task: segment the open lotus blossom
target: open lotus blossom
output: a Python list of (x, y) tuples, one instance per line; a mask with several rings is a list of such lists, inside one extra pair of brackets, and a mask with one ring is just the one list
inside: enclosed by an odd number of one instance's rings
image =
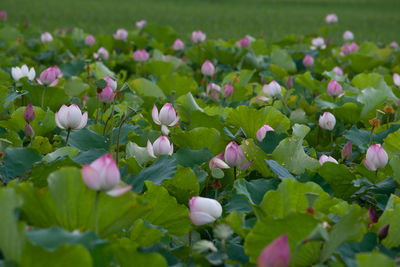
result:
[(114, 160), (110, 154), (105, 154), (91, 163), (92, 164), (85, 164), (81, 170), (82, 178), (85, 184), (90, 188), (97, 191), (105, 191), (108, 195), (116, 197), (122, 195), (127, 192), (131, 190), (131, 186), (120, 186), (120, 173), (117, 165)]
[(228, 164), (224, 162), (224, 153), (221, 153), (216, 156), (213, 157), (209, 162), (209, 166), (210, 170), (211, 170), (215, 168), (222, 169), (226, 169), (230, 168)]
[(240, 146), (235, 142), (231, 141), (226, 147), (224, 154), (224, 158), (226, 163), (231, 167), (237, 167), (241, 169), (245, 169), (249, 168), (252, 162), (247, 160), (245, 156), (244, 152)]
[(243, 38), (236, 42), (236, 44), (239, 48), (240, 47), (244, 48), (249, 46), (250, 44), (250, 39), (247, 37), (243, 37)]
[(39, 78), (37, 78), (37, 82), (40, 84), (45, 85), (51, 87), (55, 86), (58, 84), (59, 80), (58, 78), (62, 76), (60, 69), (59, 70), (58, 66), (53, 66), (48, 68), (41, 73)]
[(133, 59), (138, 62), (143, 62), (148, 60), (149, 59), (149, 55), (147, 51), (144, 49), (140, 49), (136, 50), (133, 54)]
[(43, 43), (52, 42), (53, 40), (53, 38), (51, 34), (52, 33), (46, 32), (42, 34), (41, 35), (41, 42)]
[(311, 49), (313, 50), (318, 49), (322, 49), (322, 50), (326, 48), (326, 45), (323, 37), (316, 37), (318, 38), (313, 38), (312, 40), (312, 44), (310, 48)]
[(141, 20), (136, 22), (136, 27), (140, 30), (144, 28), (147, 23), (147, 21), (145, 20)]
[(88, 35), (85, 39), (85, 43), (87, 46), (91, 46), (94, 45), (95, 41), (95, 40), (94, 36), (90, 34), (91, 35)]
[(289, 266), (290, 260), (290, 249), (287, 235), (283, 234), (270, 243), (269, 245), (265, 247), (257, 259), (257, 263), (258, 267), (285, 267)]
[(104, 103), (109, 104), (113, 102), (114, 98), (115, 95), (113, 90), (110, 86), (106, 86), (106, 87), (102, 89), (102, 91), (98, 94), (98, 98), (100, 102)]
[(114, 39), (118, 40), (127, 41), (128, 33), (126, 29), (122, 28), (120, 28), (120, 30), (119, 28), (115, 34), (113, 34)]
[(194, 224), (198, 226), (207, 224), (212, 223), (218, 219), (222, 214), (222, 207), (219, 202), (213, 199), (201, 197), (192, 197), (189, 201), (189, 205), (190, 211), (189, 216), (191, 220)]
[(229, 82), (223, 87), (222, 92), (223, 96), (226, 98), (227, 98), (233, 95), (234, 91), (234, 87), (232, 86), (231, 82)]
[(175, 40), (172, 46), (172, 49), (176, 51), (180, 51), (184, 49), (184, 44), (181, 39), (180, 40), (179, 38)]
[(178, 122), (180, 118), (177, 115), (175, 110), (172, 104), (168, 103), (166, 103), (161, 109), (159, 113), (156, 105), (153, 106), (152, 115), (153, 121), (157, 124), (162, 126), (161, 130), (164, 135), (168, 135), (169, 133), (168, 126), (170, 127), (175, 126)]
[(393, 76), (393, 82), (396, 87), (400, 87), (400, 75), (396, 73), (394, 73)]
[(211, 99), (216, 100), (218, 100), (221, 92), (221, 87), (218, 85), (214, 83), (209, 83), (207, 86), (206, 91), (207, 95), (209, 95)]
[(211, 61), (207, 60), (203, 63), (203, 64), (201, 68), (201, 71), (203, 75), (208, 76), (213, 76), (215, 73), (215, 68)]
[(337, 97), (342, 94), (343, 90), (341, 85), (335, 80), (331, 80), (328, 84), (327, 89), (327, 95), (333, 97)]
[(343, 76), (343, 70), (338, 66), (335, 67), (331, 70), (334, 72), (335, 72), (337, 76)]
[(17, 81), (22, 78), (27, 77), (30, 81), (34, 80), (36, 73), (34, 68), (32, 66), (29, 70), (27, 66), (27, 65), (24, 64), (21, 68), (17, 67), (12, 67), (11, 69), (11, 73), (14, 80)]
[(394, 42), (391, 42), (389, 46), (393, 49), (395, 49), (395, 51), (398, 47), (399, 46), (397, 42), (396, 41), (392, 41)]
[(371, 146), (370, 146), (367, 151), (366, 157), (364, 160), (364, 164), (366, 168), (372, 171), (376, 171), (377, 169), (381, 169), (385, 167), (388, 162), (388, 155), (385, 150), (384, 150), (380, 144), (376, 144)]
[(334, 13), (326, 15), (325, 20), (326, 23), (330, 24), (334, 24), (338, 22), (338, 16), (335, 14)]
[(302, 62), (305, 67), (309, 67), (308, 68), (313, 66), (314, 62), (314, 58), (311, 56), (307, 54), (305, 57), (304, 57)]
[(342, 160), (350, 160), (352, 156), (352, 145), (350, 141), (348, 141), (345, 145), (342, 150), (341, 157), (342, 155)]
[(193, 31), (191, 35), (191, 41), (194, 43), (200, 43), (205, 41), (206, 39), (206, 34), (199, 30), (197, 31)]
[(262, 142), (265, 137), (267, 132), (270, 131), (274, 131), (274, 129), (267, 124), (263, 125), (257, 132), (256, 137), (259, 142)]
[(274, 80), (268, 84), (265, 84), (262, 89), (264, 93), (271, 97), (274, 97), (281, 93), (281, 86)]
[(66, 129), (71, 130), (69, 129), (78, 130), (83, 128), (86, 126), (88, 118), (88, 114), (86, 111), (83, 115), (79, 107), (75, 104), (71, 104), (70, 106), (62, 105), (62, 106), (58, 112), (56, 112), (55, 116), (55, 120), (58, 127), (62, 129)]
[(109, 53), (108, 52), (104, 47), (100, 47), (97, 52), (98, 53), (94, 53), (93, 55), (96, 60), (108, 60), (109, 57)]
[(322, 165), (326, 162), (331, 162), (337, 164), (338, 164), (337, 160), (330, 156), (326, 156), (324, 153), (323, 155), (321, 155), (319, 159), (319, 163)]
[(30, 103), (25, 109), (23, 115), (24, 120), (28, 123), (29, 123), (35, 119), (35, 112), (32, 104)]
[(161, 136), (155, 140), (153, 144), (148, 140), (147, 145), (147, 151), (150, 157), (155, 158), (159, 157), (161, 155), (172, 155), (173, 153), (173, 145), (166, 136)]
[(353, 41), (354, 39), (354, 34), (350, 31), (348, 30), (344, 32), (343, 37), (344, 41)]
[(7, 19), (7, 14), (6, 10), (1, 10), (0, 13), (0, 20), (6, 21)]
[(103, 78), (107, 83), (107, 86), (111, 87), (114, 92), (117, 88), (117, 81), (116, 81), (109, 76), (107, 76)]
[(329, 112), (324, 112), (323, 115), (320, 116), (319, 121), (319, 126), (324, 129), (327, 130), (333, 130), (334, 127), (336, 123), (336, 120), (333, 114)]

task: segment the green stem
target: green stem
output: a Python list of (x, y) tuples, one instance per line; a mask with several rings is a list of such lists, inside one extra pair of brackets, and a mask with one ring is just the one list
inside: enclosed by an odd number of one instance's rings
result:
[(70, 135), (71, 129), (70, 127), (67, 131), (67, 134), (65, 146), (68, 146), (69, 137)]
[(218, 196), (218, 190), (219, 189), (215, 188), (215, 192), (214, 199), (217, 200)]
[(105, 135), (107, 126), (109, 121), (110, 120), (112, 115), (110, 114), (107, 119), (104, 126), (103, 133), (103, 137)]
[(114, 115), (113, 117), (114, 109), (114, 100), (112, 103), (111, 112), (110, 117), (111, 115), (111, 123), (110, 138), (110, 145), (109, 152), (111, 153), (113, 142), (113, 131)]
[(47, 87), (45, 86), (42, 93), (41, 106), (43, 110), (44, 104), (45, 92)]
[(96, 116), (95, 123), (96, 125), (98, 121), (99, 111), (99, 107), (100, 109), (99, 104), (99, 100), (97, 96), (97, 103)]
[(96, 191), (96, 193), (94, 205), (94, 230), (97, 236), (98, 234), (98, 219), (97, 217), (98, 213), (97, 215), (98, 204), (98, 200), (100, 192), (101, 191)]
[(116, 163), (118, 166), (119, 156), (119, 149), (120, 135), (123, 124), (126, 122), (126, 117), (122, 119), (118, 130), (117, 142), (116, 147), (117, 145), (116, 150)]
[(234, 181), (236, 181), (237, 175), (237, 169), (238, 168), (234, 167)]
[(372, 127), (370, 134), (369, 142), (369, 146), (373, 145), (372, 144), (373, 139), (373, 135), (374, 127)]

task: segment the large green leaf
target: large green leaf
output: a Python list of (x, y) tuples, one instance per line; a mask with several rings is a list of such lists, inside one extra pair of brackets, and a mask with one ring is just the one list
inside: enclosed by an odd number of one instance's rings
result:
[(289, 72), (296, 72), (296, 65), (291, 57), (286, 50), (282, 49), (275, 45), (272, 49), (271, 58), (271, 63), (276, 65), (284, 69)]
[(354, 187), (354, 186), (351, 182), (357, 178), (353, 175), (345, 165), (341, 164), (337, 164), (330, 162), (325, 162), (319, 170), (319, 174), (327, 181), (332, 189), (335, 196), (339, 198), (348, 199), (352, 194), (356, 192), (359, 188)]
[(267, 157), (266, 153), (258, 146), (256, 145), (252, 139), (249, 139), (244, 141), (241, 147), (245, 153), (246, 157), (249, 161), (253, 161), (250, 167), (251, 171), (253, 169), (258, 171), (263, 177), (268, 177), (272, 176), (272, 173), (268, 166), (265, 162), (265, 160)]
[(189, 199), (194, 196), (198, 196), (200, 188), (198, 181), (195, 174), (191, 168), (184, 168), (179, 166), (177, 171), (172, 179), (168, 180), (164, 180), (163, 185), (168, 191), (169, 193), (177, 199), (178, 203), (188, 205)]
[(33, 104), (35, 106), (39, 106), (45, 109), (49, 108), (54, 112), (58, 111), (63, 104), (67, 104), (69, 101), (69, 97), (66, 93), (64, 89), (59, 87), (46, 87), (38, 85), (33, 85), (29, 86), (25, 86), (24, 89), (30, 92), (25, 96), (28, 102)]
[(171, 95), (174, 91), (174, 96), (177, 97), (184, 95), (190, 92), (196, 92), (198, 86), (195, 80), (194, 80), (188, 76), (181, 75), (181, 74), (174, 73), (171, 75), (165, 75), (161, 76), (161, 77), (157, 83), (157, 84), (163, 91), (166, 95)]
[(161, 98), (165, 98), (165, 96), (162, 90), (154, 83), (146, 79), (142, 78), (139, 78), (129, 82), (129, 86), (140, 95), (143, 96), (147, 96)]
[(276, 190), (279, 183), (279, 181), (275, 179), (259, 179), (248, 181), (246, 181), (246, 180), (242, 178), (237, 180), (234, 183), (234, 187), (237, 193), (246, 196), (250, 203), (250, 204), (255, 205), (259, 205), (261, 202), (266, 192), (270, 190)]
[(193, 167), (197, 165), (201, 165), (202, 163), (207, 162), (212, 158), (212, 154), (209, 149), (205, 148), (198, 150), (193, 150), (184, 147), (184, 148), (179, 149), (174, 155), (174, 156), (177, 160), (178, 164), (179, 164), (185, 167)]
[(26, 148), (7, 148), (4, 152), (4, 158), (3, 163), (0, 168), (0, 172), (2, 176), (1, 178), (5, 183), (17, 176), (23, 175), (27, 171), (29, 171), (33, 164), (40, 161), (41, 157), (37, 150), (30, 148)]
[(141, 219), (137, 220), (136, 220), (130, 233), (130, 239), (134, 241), (138, 246), (142, 246), (145, 247), (150, 245), (159, 241), (160, 239), (164, 234), (159, 230), (145, 222)]
[(384, 226), (388, 224), (390, 225), (387, 237), (383, 239), (382, 244), (389, 248), (396, 247), (400, 246), (400, 198), (392, 194), (384, 211), (375, 227), (377, 231)]
[(384, 254), (377, 252), (371, 252), (369, 253), (361, 253), (356, 255), (358, 266), (367, 267), (374, 267), (378, 266), (393, 267), (397, 266), (395, 262), (390, 258)]

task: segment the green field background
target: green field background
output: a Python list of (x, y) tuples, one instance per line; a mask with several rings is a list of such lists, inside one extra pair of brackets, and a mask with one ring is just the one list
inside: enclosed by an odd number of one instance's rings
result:
[(337, 13), (339, 17), (339, 26), (341, 30), (349, 29), (354, 32), (357, 40), (372, 40), (378, 42), (400, 41), (400, 0), (254, 0), (112, 0), (0, 0), (0, 9), (7, 9), (10, 23), (20, 23), (28, 20), (42, 30), (53, 30), (61, 27), (74, 26), (83, 28), (85, 31), (97, 34), (106, 34), (114, 32), (118, 27), (133, 28), (135, 21), (142, 19), (163, 25), (170, 25), (180, 34), (188, 38), (192, 30), (201, 29), (211, 38), (239, 38), (247, 34), (255, 36), (263, 34), (266, 40), (276, 40), (288, 34), (306, 34), (316, 32), (324, 23), (323, 19), (327, 13)]

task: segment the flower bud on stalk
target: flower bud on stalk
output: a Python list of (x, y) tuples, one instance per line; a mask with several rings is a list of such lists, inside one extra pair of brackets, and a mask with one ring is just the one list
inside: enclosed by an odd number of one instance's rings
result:
[(193, 223), (198, 226), (207, 224), (212, 223), (220, 217), (222, 213), (222, 207), (219, 202), (213, 199), (201, 197), (192, 197), (189, 201), (189, 205), (190, 211), (189, 216)]
[(277, 238), (264, 248), (257, 260), (258, 267), (285, 267), (289, 266), (290, 260), (290, 249), (287, 236), (288, 235), (284, 234)]
[(23, 114), (24, 120), (28, 123), (29, 123), (35, 119), (35, 114), (34, 109), (32, 104), (30, 103), (25, 109)]

